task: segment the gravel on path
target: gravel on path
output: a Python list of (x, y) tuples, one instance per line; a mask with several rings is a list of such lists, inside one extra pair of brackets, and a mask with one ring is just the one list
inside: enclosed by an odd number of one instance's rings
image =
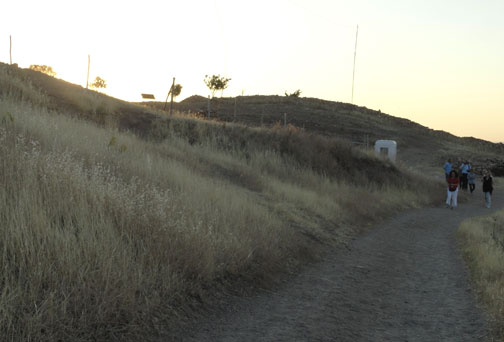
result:
[(484, 208), (483, 194), (479, 191), (473, 194), (467, 203), (463, 203), (453, 210), (442, 207), (410, 210), (382, 223), (371, 231), (355, 239), (350, 245), (350, 251), (330, 253), (323, 261), (308, 268), (275, 292), (262, 292), (252, 297), (231, 299), (227, 308), (212, 316), (197, 322), (177, 336), (167, 336), (163, 341), (286, 341), (482, 341), (488, 340), (489, 329), (487, 317), (483, 310), (478, 307), (468, 280), (468, 274), (455, 240), (455, 233), (460, 223), (466, 218), (487, 214), (503, 206), (504, 196), (494, 193), (492, 210)]

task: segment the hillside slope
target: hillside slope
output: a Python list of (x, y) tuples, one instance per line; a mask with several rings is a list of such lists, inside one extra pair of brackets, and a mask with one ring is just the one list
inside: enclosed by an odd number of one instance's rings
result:
[(0, 218), (0, 309), (0, 336), (9, 341), (133, 341), (144, 340), (178, 320), (186, 320), (212, 305), (229, 292), (240, 293), (254, 288), (271, 286), (286, 273), (293, 273), (330, 250), (342, 249), (347, 242), (372, 224), (401, 210), (437, 203), (443, 195), (442, 185), (359, 149), (346, 141), (303, 131), (295, 127), (250, 127), (165, 113), (112, 98), (37, 72), (0, 64), (0, 204), (2, 211)]
[[(504, 175), (504, 144), (496, 144), (476, 138), (461, 138), (445, 132), (433, 130), (406, 119), (399, 118), (374, 110), (345, 103), (309, 98), (300, 98), (273, 96), (241, 96), (236, 98), (214, 98), (211, 104), (211, 118), (226, 122), (234, 122), (257, 127), (270, 127), (278, 123), (283, 124), (285, 112), (287, 116), (287, 122), (310, 133), (326, 137), (346, 140), (358, 146), (367, 146), (371, 149), (374, 142), (379, 139), (389, 139), (396, 140), (398, 144), (398, 159), (415, 168), (421, 165), (439, 168), (448, 156), (454, 159), (469, 159), (477, 168), (490, 167), (495, 175)], [(9, 88), (9, 96), (39, 104), (54, 110), (64, 110), (69, 114), (81, 117), (113, 127), (133, 131), (142, 136), (157, 134), (163, 139), (164, 133), (159, 131), (159, 121), (164, 103), (149, 102), (142, 106), (115, 99), (100, 93), (27, 69), (13, 68), (0, 63), (0, 69), (9, 74), (9, 85), (0, 83), (0, 96)], [(192, 96), (178, 103), (174, 103), (174, 109), (180, 113), (202, 113), (207, 111), (207, 99), (200, 96)], [(149, 109), (146, 105), (157, 110)]]
[[(461, 138), (445, 132), (430, 129), (407, 119), (399, 118), (374, 110), (346, 103), (328, 101), (311, 98), (300, 98), (273, 96), (242, 96), (235, 98), (214, 98), (211, 104), (211, 117), (227, 122), (234, 121), (253, 126), (271, 126), (278, 122), (283, 124), (285, 112), (288, 123), (314, 133), (329, 137), (338, 137), (365, 146), (367, 141), (371, 149), (374, 141), (381, 139), (390, 139), (398, 142), (398, 158), (411, 165), (427, 164), (431, 166), (440, 166), (447, 157), (469, 159), (478, 167), (490, 166), (496, 175), (504, 175), (504, 144), (497, 144), (474, 138)], [(175, 109), (184, 112), (200, 112), (206, 115), (208, 100), (200, 96), (192, 96), (174, 105)], [(148, 103), (152, 106), (162, 108), (162, 103)]]

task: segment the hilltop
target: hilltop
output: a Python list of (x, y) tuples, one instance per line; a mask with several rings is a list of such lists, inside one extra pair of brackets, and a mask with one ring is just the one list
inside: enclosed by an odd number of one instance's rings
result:
[[(496, 175), (504, 175), (504, 144), (498, 144), (470, 137), (459, 137), (443, 131), (431, 129), (407, 119), (395, 117), (379, 111), (346, 103), (329, 101), (312, 98), (298, 98), (282, 96), (240, 96), (236, 98), (213, 98), (211, 104), (211, 118), (227, 122), (238, 122), (253, 126), (271, 126), (277, 123), (283, 124), (285, 112), (289, 124), (319, 135), (347, 140), (355, 144), (372, 148), (374, 141), (381, 139), (395, 140), (398, 144), (398, 158), (411, 166), (424, 165), (435, 167), (441, 165), (447, 157), (470, 159), (477, 168), (490, 165)], [(174, 104), (175, 110), (190, 113), (199, 113), (206, 116), (208, 101), (205, 97), (194, 95)], [(151, 102), (145, 104), (162, 109), (162, 103)]]
[[(240, 123), (252, 127), (270, 127), (283, 124), (285, 112), (287, 123), (312, 134), (324, 137), (345, 140), (357, 146), (372, 148), (374, 141), (381, 139), (390, 139), (398, 142), (398, 159), (414, 168), (421, 164), (437, 168), (449, 157), (456, 159), (468, 159), (478, 168), (490, 166), (495, 175), (504, 175), (504, 144), (498, 144), (470, 137), (458, 137), (446, 132), (428, 128), (407, 119), (395, 117), (379, 111), (346, 103), (329, 101), (312, 98), (299, 98), (280, 96), (239, 96), (235, 98), (212, 98), (210, 119), (219, 121)], [(28, 99), (36, 104), (40, 104), (54, 110), (64, 110), (69, 114), (125, 130), (133, 131), (142, 136), (151, 136), (161, 118), (165, 117), (167, 112), (162, 110), (164, 103), (156, 102), (145, 102), (140, 106), (136, 103), (129, 103), (32, 70), (15, 68), (4, 69), (20, 81), (10, 95), (23, 100)], [(173, 105), (176, 112), (194, 117), (194, 114), (207, 118), (207, 98), (195, 95)], [(28, 90), (23, 90), (23, 82), (29, 82)]]
[[(342, 138), (361, 145), (369, 144), (372, 148), (374, 141), (381, 139), (389, 139), (397, 141), (399, 152), (398, 158), (411, 165), (426, 164), (433, 166), (442, 164), (447, 157), (470, 159), (477, 165), (491, 164), (494, 168), (495, 173), (504, 175), (504, 144), (497, 144), (487, 141), (470, 137), (459, 137), (443, 131), (431, 129), (409, 120), (392, 116), (380, 111), (341, 102), (336, 102), (310, 98), (297, 98), (281, 96), (240, 96), (236, 98), (216, 98), (212, 100), (213, 117), (226, 122), (235, 121), (254, 126), (270, 126), (278, 122), (283, 123), (285, 112), (288, 123), (323, 136)], [(206, 114), (207, 99), (201, 96), (192, 96), (175, 105), (175, 109), (185, 112), (201, 112)], [(236, 117), (235, 114), (235, 99), (236, 101)]]

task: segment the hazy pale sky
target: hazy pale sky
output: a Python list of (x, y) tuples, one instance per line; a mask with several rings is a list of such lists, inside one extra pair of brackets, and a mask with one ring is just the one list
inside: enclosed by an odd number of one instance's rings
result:
[(354, 95), (354, 103), (417, 122), (434, 129), (441, 129), (460, 136), (472, 136), (496, 142), (504, 141), (504, 0), (264, 0), (246, 1), (242, 0), (128, 1), (64, 0), (28, 1), (19, 0), (2, 3), (0, 15), (0, 62), (9, 63), (9, 34), (13, 39), (13, 62), (24, 68), (32, 64), (44, 64), (52, 66), (58, 77), (84, 86), (86, 81), (87, 55), (91, 55), (90, 79), (100, 76), (107, 81), (107, 94), (130, 101), (141, 101), (140, 93), (154, 93), (157, 100), (164, 100), (174, 77), (183, 87), (180, 99), (196, 94), (207, 96), (209, 92), (203, 81), (205, 75), (219, 74), (233, 79), (223, 96), (250, 95), (279, 95), (301, 89), (303, 96), (351, 103), (353, 62), (356, 28), (359, 24)]

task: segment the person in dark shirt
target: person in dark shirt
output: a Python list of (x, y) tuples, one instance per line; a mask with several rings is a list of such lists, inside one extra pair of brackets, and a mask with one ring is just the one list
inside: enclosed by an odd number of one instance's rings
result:
[(485, 206), (488, 208), (492, 207), (491, 206), (491, 198), (493, 190), (493, 179), (490, 173), (486, 168), (484, 171), (483, 169), (482, 189), (485, 195)]

